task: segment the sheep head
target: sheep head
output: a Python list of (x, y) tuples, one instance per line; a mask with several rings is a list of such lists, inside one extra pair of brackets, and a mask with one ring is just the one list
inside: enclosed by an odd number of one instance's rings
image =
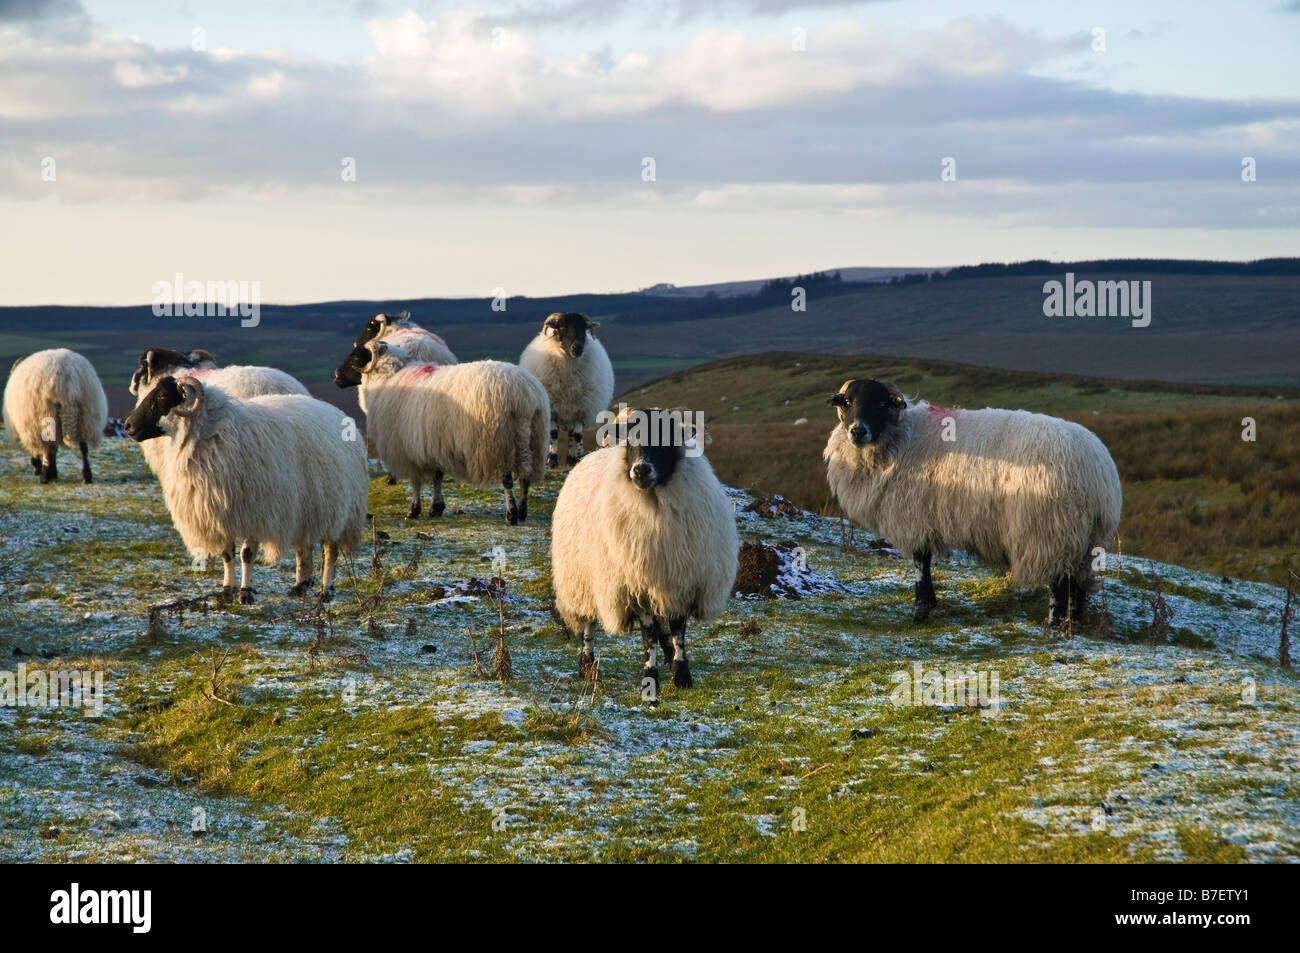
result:
[(835, 407), (840, 424), (846, 431), (852, 443), (858, 447), (865, 447), (880, 440), (890, 428), (897, 425), (902, 412), (907, 406), (906, 399), (894, 385), (873, 380), (860, 380), (850, 379), (844, 383), (838, 392), (828, 399), (827, 403)]
[(129, 436), (137, 442), (164, 436), (168, 433), (160, 426), (163, 419), (173, 414), (179, 417), (190, 417), (197, 413), (202, 404), (205, 394), (203, 385), (193, 377), (176, 378), (169, 375), (161, 378), (153, 389), (127, 417), (124, 426)]
[(612, 422), (600, 428), (598, 438), (604, 446), (624, 447), (626, 472), (631, 483), (644, 492), (668, 483), (684, 457), (700, 455), (699, 444), (702, 437), (707, 442), (702, 425), (688, 409), (680, 407), (667, 410), (660, 408), (638, 409), (623, 406)]
[(354, 342), (357, 347), (363, 345), (382, 336), (391, 329), (403, 326), (410, 321), (410, 312), (404, 310), (393, 314), (384, 313), (378, 314), (367, 323)]
[(545, 339), (549, 340), (564, 353), (573, 358), (581, 357), (585, 348), (588, 334), (594, 337), (594, 333), (599, 324), (581, 313), (562, 313), (556, 312), (548, 316), (544, 322), (541, 334)]
[(141, 390), (149, 386), (155, 381), (183, 367), (198, 368), (217, 368), (217, 361), (211, 353), (203, 349), (196, 349), (186, 352), (164, 348), (153, 348), (142, 353), (137, 370), (132, 377), (129, 390), (131, 394), (138, 396)]

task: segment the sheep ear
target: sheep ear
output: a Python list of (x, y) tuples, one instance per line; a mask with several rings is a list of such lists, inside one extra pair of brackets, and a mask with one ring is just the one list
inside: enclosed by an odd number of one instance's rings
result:
[(410, 311), (404, 310), (394, 316), (396, 320), (406, 320), (410, 318)]
[(844, 407), (848, 406), (848, 400), (842, 392), (838, 392), (826, 400), (827, 404), (838, 407)]
[(599, 322), (588, 320), (587, 330), (594, 338), (596, 330), (600, 327)]
[(196, 364), (206, 361), (216, 364), (216, 358), (209, 352), (203, 349), (195, 349), (190, 352), (188, 356), (191, 361)]

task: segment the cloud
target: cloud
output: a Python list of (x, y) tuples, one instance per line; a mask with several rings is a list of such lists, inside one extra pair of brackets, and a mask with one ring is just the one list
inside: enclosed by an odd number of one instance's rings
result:
[(0, 22), (26, 22), (61, 17), (75, 16), (84, 13), (79, 0), (0, 0)]
[[(939, 216), (945, 212), (1005, 225), (1048, 219), (1140, 224), (1197, 222), (1205, 226), (1294, 224), (1300, 171), (1300, 100), (1235, 101), (1122, 93), (1037, 72), (1039, 67), (1087, 48), (1087, 34), (1050, 35), (995, 17), (961, 17), (937, 30), (885, 34), (849, 18), (808, 34), (806, 52), (795, 51), (785, 33), (699, 26), (672, 47), (555, 55), (534, 35), (455, 10), (431, 20), (409, 12), (366, 22), (373, 53), (358, 64), (332, 65), (275, 52), (160, 50), (95, 24), (34, 36), (27, 28), (0, 26), (0, 113), (7, 118), (0, 150), (0, 197), (44, 198), (52, 188), (38, 176), (42, 156), (57, 158), (60, 201), (202, 201), (244, 196), (272, 202), (390, 203), (397, 206), (571, 207), (594, 203), (717, 210), (798, 208), (870, 218), (890, 211)], [(1260, 154), (1261, 181), (1246, 187), (1239, 179), (1239, 156)], [(356, 159), (358, 180), (345, 186), (338, 173), (344, 156)], [(957, 159), (958, 183), (940, 182), (940, 159)], [(656, 159), (656, 182), (641, 180), (642, 159)]]

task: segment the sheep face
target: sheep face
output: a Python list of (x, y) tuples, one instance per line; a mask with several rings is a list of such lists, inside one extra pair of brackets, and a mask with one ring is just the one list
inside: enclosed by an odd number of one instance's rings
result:
[(163, 420), (174, 413), (180, 416), (191, 416), (202, 401), (203, 391), (202, 385), (192, 377), (179, 379), (166, 375), (135, 409), (126, 418), (124, 426), (129, 436), (137, 442), (164, 436), (169, 432), (162, 427)]
[(593, 335), (599, 324), (589, 319), (586, 315), (578, 313), (557, 313), (550, 314), (543, 324), (542, 335), (553, 342), (562, 352), (575, 359), (581, 357), (584, 351), (589, 333)]
[(334, 378), (335, 385), (341, 388), (358, 387), (362, 381), (362, 376), (374, 357), (368, 343), (364, 342), (356, 345), (346, 359), (335, 371)]
[(146, 351), (141, 355), (138, 368), (132, 376), (129, 393), (136, 395), (155, 380), (170, 374), (182, 367), (198, 368), (203, 367), (216, 368), (215, 357), (205, 350), (197, 349), (187, 352), (163, 348), (155, 348)]
[(901, 413), (907, 406), (906, 401), (898, 390), (892, 385), (872, 380), (850, 380), (845, 382), (840, 391), (827, 400), (835, 408), (841, 425), (845, 428), (852, 443), (859, 448), (878, 442), (892, 426), (897, 425)]
[(684, 455), (693, 433), (689, 425), (684, 425), (681, 411), (667, 411), (656, 408), (648, 411), (629, 410), (619, 416), (613, 426), (612, 441), (625, 450), (625, 471), (630, 482), (640, 490), (649, 491), (670, 481)]
[(355, 340), (354, 344), (359, 347), (378, 337), (386, 330), (391, 327), (396, 326), (410, 319), (410, 313), (405, 311), (392, 314), (378, 314), (368, 322)]

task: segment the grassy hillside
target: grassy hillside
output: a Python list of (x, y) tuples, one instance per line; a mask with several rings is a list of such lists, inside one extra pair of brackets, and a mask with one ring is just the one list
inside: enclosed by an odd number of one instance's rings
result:
[[(992, 406), (1016, 408), (1063, 416), (1096, 431), (1112, 452), (1124, 484), (1125, 506), (1120, 531), (1122, 551), (1236, 577), (1283, 582), (1285, 560), (1300, 548), (1300, 392), (1288, 389), (1197, 386), (1087, 378), (1075, 375), (1014, 372), (934, 361), (873, 356), (831, 357), (802, 354), (766, 354), (717, 362), (654, 381), (619, 398), (634, 404), (703, 408), (714, 440), (708, 455), (724, 481), (763, 493), (780, 493), (815, 512), (832, 513), (821, 453), (836, 416), (824, 401), (849, 377), (892, 380), (908, 394), (938, 404), (973, 408)], [(1241, 440), (1245, 415), (1256, 419), (1256, 442)]]
[[(559, 479), (545, 482), (526, 526), (505, 527), (497, 494), (449, 486), (446, 517), (405, 522), (402, 490), (372, 479), (370, 506), (386, 539), (347, 563), (333, 606), (286, 598), (292, 563), (259, 571), (256, 606), (207, 604), (149, 614), (150, 605), (213, 592), (220, 569), (194, 572), (135, 445), (115, 439), (97, 456), (98, 485), (35, 486), (18, 451), (0, 455), (0, 648), (10, 667), (102, 670), (108, 702), (100, 719), (63, 709), (0, 707), (0, 861), (204, 860), (1061, 861), (1300, 861), (1300, 771), (1294, 740), (1300, 730), (1300, 682), (1273, 663), (1281, 596), (1276, 589), (1127, 558), (1107, 566), (1103, 625), (1068, 638), (1041, 628), (1046, 600), (962, 560), (935, 565), (941, 605), (923, 626), (910, 623), (911, 565), (860, 536), (846, 547), (838, 522), (804, 514), (768, 520), (748, 511), (749, 495), (735, 493), (741, 537), (803, 546), (808, 569), (789, 578), (803, 598), (734, 598), (718, 623), (687, 632), (697, 688), (664, 688), (655, 705), (639, 696), (639, 648), (632, 638), (600, 636), (601, 677), (594, 686), (576, 679), (578, 646), (552, 619), (547, 530)], [(972, 673), (998, 679), (997, 699), (900, 705), (890, 695), (918, 664), (927, 680)], [(502, 682), (489, 671), (500, 618), (486, 587), (495, 545), (506, 549), (504, 631), (514, 677)], [(1171, 619), (1155, 627), (1149, 602), (1157, 573)]]
[(45, 347), (69, 346), (84, 352), (97, 366), (116, 414), (131, 406), (126, 387), (140, 352), (148, 347), (207, 348), (224, 362), (279, 366), (303, 380), (316, 395), (355, 412), (354, 398), (335, 389), (329, 380), (365, 321), (379, 310), (407, 307), (424, 326), (440, 331), (461, 359), (516, 359), (550, 310), (585, 310), (602, 323), (600, 334), (614, 362), (621, 390), (669, 373), (731, 355), (795, 349), (812, 353), (906, 355), (1023, 370), (1134, 379), (1300, 386), (1300, 276), (1183, 275), (1133, 272), (1119, 278), (1152, 281), (1152, 323), (1138, 330), (1122, 319), (1052, 319), (1042, 316), (1044, 276), (1005, 276), (924, 283), (810, 291), (805, 312), (792, 312), (786, 299), (707, 299), (640, 295), (578, 295), (548, 299), (510, 298), (505, 313), (493, 311), (487, 300), (431, 300), (412, 302), (337, 302), (296, 307), (265, 305), (259, 326), (242, 329), (236, 317), (154, 317), (148, 308), (0, 308), (0, 373), (18, 356)]

